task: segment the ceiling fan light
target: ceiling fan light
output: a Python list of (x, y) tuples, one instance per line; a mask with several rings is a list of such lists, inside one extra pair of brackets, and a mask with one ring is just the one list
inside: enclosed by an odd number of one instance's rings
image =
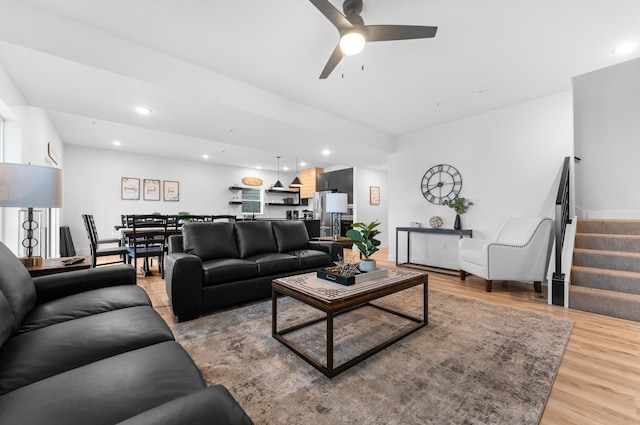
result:
[(340, 40), (340, 47), (342, 51), (345, 55), (354, 55), (360, 53), (363, 49), (365, 43), (365, 39), (363, 35), (358, 32), (350, 32), (343, 35)]

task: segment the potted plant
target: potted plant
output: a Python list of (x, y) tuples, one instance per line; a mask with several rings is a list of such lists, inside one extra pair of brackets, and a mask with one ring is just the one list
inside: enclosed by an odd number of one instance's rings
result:
[(188, 217), (190, 214), (190, 212), (186, 211), (180, 211), (176, 214), (179, 218), (179, 222), (180, 224), (185, 223), (193, 221), (192, 220), (188, 218), (184, 219), (184, 217)]
[(443, 205), (452, 208), (456, 212), (456, 216), (454, 224), (454, 229), (461, 229), (461, 224), (460, 215), (466, 213), (469, 207), (473, 205), (473, 202), (469, 201), (463, 197), (459, 197), (458, 194), (455, 194), (453, 199), (448, 199), (442, 202)]
[(362, 272), (373, 271), (375, 270), (376, 266), (375, 260), (370, 259), (370, 256), (379, 250), (380, 241), (374, 238), (382, 232), (375, 228), (381, 224), (377, 220), (369, 224), (363, 223), (353, 223), (350, 229), (346, 232), (346, 236), (353, 240), (362, 255), (359, 267)]

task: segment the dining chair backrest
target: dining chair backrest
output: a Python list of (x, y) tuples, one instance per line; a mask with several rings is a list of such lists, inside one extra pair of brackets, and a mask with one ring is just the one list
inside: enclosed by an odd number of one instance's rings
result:
[(127, 215), (127, 223), (131, 225), (132, 231), (128, 233), (127, 243), (130, 249), (133, 249), (134, 254), (139, 250), (148, 251), (154, 247), (164, 248), (167, 235), (167, 225), (168, 217), (163, 215)]
[(98, 244), (98, 237), (93, 215), (87, 214), (82, 214), (82, 218), (86, 229), (92, 251), (96, 251)]
[(213, 215), (212, 217), (211, 215), (212, 221), (225, 221), (233, 223), (236, 221), (236, 216), (232, 215)]

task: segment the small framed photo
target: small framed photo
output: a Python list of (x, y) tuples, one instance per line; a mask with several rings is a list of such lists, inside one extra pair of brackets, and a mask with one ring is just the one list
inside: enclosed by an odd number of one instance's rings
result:
[(370, 186), (370, 204), (375, 205), (379, 205), (380, 203), (380, 187), (376, 186)]
[(144, 179), (143, 184), (143, 199), (153, 201), (160, 201), (160, 180), (152, 179)]
[(164, 201), (179, 201), (179, 182), (175, 181), (163, 181), (164, 191)]
[(121, 200), (140, 200), (140, 178), (121, 177)]

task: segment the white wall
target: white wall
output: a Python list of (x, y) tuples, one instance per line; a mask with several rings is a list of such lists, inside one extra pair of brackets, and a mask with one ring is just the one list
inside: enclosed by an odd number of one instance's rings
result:
[(576, 166), (576, 205), (585, 217), (598, 218), (640, 218), (640, 197), (635, 192), (635, 185), (640, 179), (640, 168), (637, 164), (640, 153), (640, 58), (582, 75), (574, 78), (573, 83), (575, 115), (575, 153), (581, 160)]
[[(277, 180), (277, 174), (272, 172), (213, 164), (134, 154), (69, 145), (65, 145), (65, 165), (63, 177), (63, 215), (61, 225), (69, 225), (76, 251), (80, 253), (89, 253), (89, 246), (81, 215), (93, 214), (100, 237), (109, 237), (113, 235), (113, 225), (120, 223), (120, 214), (149, 214), (155, 212), (166, 214), (175, 214), (182, 210), (194, 214), (232, 214), (241, 216), (240, 206), (230, 206), (228, 202), (234, 194), (227, 188), (235, 183), (241, 185), (242, 176), (260, 177), (265, 182), (261, 189), (266, 189)], [(141, 190), (144, 178), (178, 181), (180, 193), (178, 202), (154, 201), (141, 200), (120, 200), (120, 181), (121, 177), (140, 178)], [(302, 209), (306, 207), (279, 207), (265, 207), (264, 217), (275, 218), (285, 218), (287, 209)], [(293, 173), (279, 173), (283, 182), (293, 180)]]
[[(389, 258), (395, 258), (395, 227), (407, 227), (411, 221), (425, 223), (435, 214), (444, 218), (444, 227), (452, 228), (455, 214), (451, 208), (432, 204), (425, 200), (421, 192), (420, 182), (425, 172), (434, 165), (443, 163), (455, 166), (461, 172), (463, 181), (461, 195), (475, 203), (462, 218), (462, 228), (473, 229), (475, 239), (489, 237), (505, 218), (513, 216), (552, 215), (562, 165), (564, 157), (573, 155), (572, 93), (568, 91), (412, 133), (398, 138), (395, 153), (389, 157), (389, 211), (388, 234), (393, 236), (389, 242)], [(412, 262), (423, 262), (442, 267), (457, 268), (457, 238), (419, 235), (423, 237), (412, 238)], [(406, 253), (405, 242), (399, 240), (401, 260)]]
[[(377, 238), (381, 243), (381, 247), (387, 247), (390, 235), (386, 226), (388, 222), (388, 215), (389, 195), (387, 183), (387, 172), (361, 168), (354, 168), (354, 222), (360, 222), (369, 223), (377, 220), (382, 223), (378, 228), (382, 232)], [(380, 187), (380, 205), (371, 205), (369, 196), (370, 190), (370, 186), (376, 186)]]

